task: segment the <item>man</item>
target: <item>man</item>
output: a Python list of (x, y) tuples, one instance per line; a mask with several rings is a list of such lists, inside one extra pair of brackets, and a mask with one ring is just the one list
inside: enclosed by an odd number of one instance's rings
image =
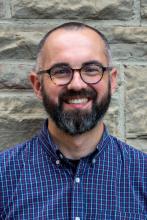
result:
[(30, 78), (34, 91), (38, 98), (42, 100), (49, 117), (40, 133), (25, 143), (16, 146), (1, 154), (0, 219), (40, 219), (83, 220), (87, 219), (114, 220), (124, 219), (131, 220), (140, 220), (147, 219), (147, 156), (117, 139), (109, 134), (103, 122), (103, 117), (109, 106), (111, 95), (115, 92), (116, 84), (117, 71), (112, 65), (110, 49), (106, 38), (98, 31), (86, 25), (74, 22), (70, 22), (62, 25), (52, 30), (44, 37), (39, 46), (36, 67), (30, 74)]

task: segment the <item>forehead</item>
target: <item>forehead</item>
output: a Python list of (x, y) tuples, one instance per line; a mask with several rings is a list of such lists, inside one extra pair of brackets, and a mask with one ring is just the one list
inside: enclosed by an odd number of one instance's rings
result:
[(49, 62), (55, 62), (68, 60), (74, 63), (74, 60), (76, 63), (76, 58), (78, 59), (82, 59), (85, 61), (89, 59), (95, 59), (97, 55), (98, 57), (96, 58), (103, 59), (107, 60), (106, 51), (106, 47), (104, 42), (102, 38), (96, 32), (92, 30), (87, 28), (72, 30), (59, 29), (50, 34), (45, 43), (42, 52), (43, 58), (44, 60), (48, 59)]

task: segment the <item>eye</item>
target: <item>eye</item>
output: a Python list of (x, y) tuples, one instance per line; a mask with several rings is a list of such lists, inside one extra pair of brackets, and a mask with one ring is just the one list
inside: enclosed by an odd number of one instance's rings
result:
[(51, 74), (54, 75), (61, 75), (59, 76), (64, 75), (72, 73), (71, 72), (70, 68), (66, 66), (61, 66), (63, 67), (55, 67), (51, 69)]
[(82, 70), (84, 71), (82, 72), (85, 72), (87, 74), (95, 74), (102, 73), (102, 68), (100, 66), (96, 65), (92, 64), (94, 65), (90, 64), (92, 65), (88, 65), (84, 66)]

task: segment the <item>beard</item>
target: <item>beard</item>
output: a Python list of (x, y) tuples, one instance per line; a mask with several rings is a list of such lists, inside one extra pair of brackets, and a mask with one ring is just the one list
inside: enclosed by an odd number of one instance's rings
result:
[[(98, 123), (104, 116), (107, 111), (110, 104), (111, 98), (111, 89), (110, 80), (109, 80), (107, 93), (102, 97), (100, 101), (97, 101), (99, 97), (98, 98), (99, 94), (95, 91), (95, 89), (90, 87), (89, 89), (83, 89), (79, 91), (69, 90), (67, 90), (61, 93), (59, 97), (59, 103), (57, 104), (53, 102), (47, 94), (44, 87), (42, 81), (42, 90), (43, 104), (46, 111), (51, 118), (55, 123), (57, 127), (66, 133), (67, 133), (73, 136), (76, 135), (82, 134), (90, 130), (95, 127)], [(91, 99), (93, 103), (92, 106), (91, 110), (64, 110), (63, 107), (64, 102), (68, 99), (73, 97), (76, 97), (81, 98), (86, 97)]]

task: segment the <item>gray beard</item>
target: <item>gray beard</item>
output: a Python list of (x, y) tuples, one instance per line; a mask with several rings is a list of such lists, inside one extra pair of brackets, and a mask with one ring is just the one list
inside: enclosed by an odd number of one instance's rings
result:
[[(46, 111), (51, 118), (55, 123), (58, 128), (71, 135), (76, 135), (84, 133), (94, 128), (103, 117), (107, 111), (111, 100), (110, 86), (110, 82), (109, 81), (108, 91), (107, 93), (98, 104), (96, 101), (97, 99), (97, 94), (95, 90), (91, 88), (91, 92), (83, 90), (77, 92), (75, 91), (67, 91), (60, 95), (59, 100), (59, 104), (54, 104), (46, 93), (43, 86), (42, 87), (43, 104)], [(92, 109), (91, 111), (83, 110), (72, 110), (64, 111), (63, 108), (63, 100), (62, 98), (66, 96), (71, 97), (77, 95), (78, 95), (78, 97), (88, 94), (87, 95), (91, 94), (93, 101)]]

